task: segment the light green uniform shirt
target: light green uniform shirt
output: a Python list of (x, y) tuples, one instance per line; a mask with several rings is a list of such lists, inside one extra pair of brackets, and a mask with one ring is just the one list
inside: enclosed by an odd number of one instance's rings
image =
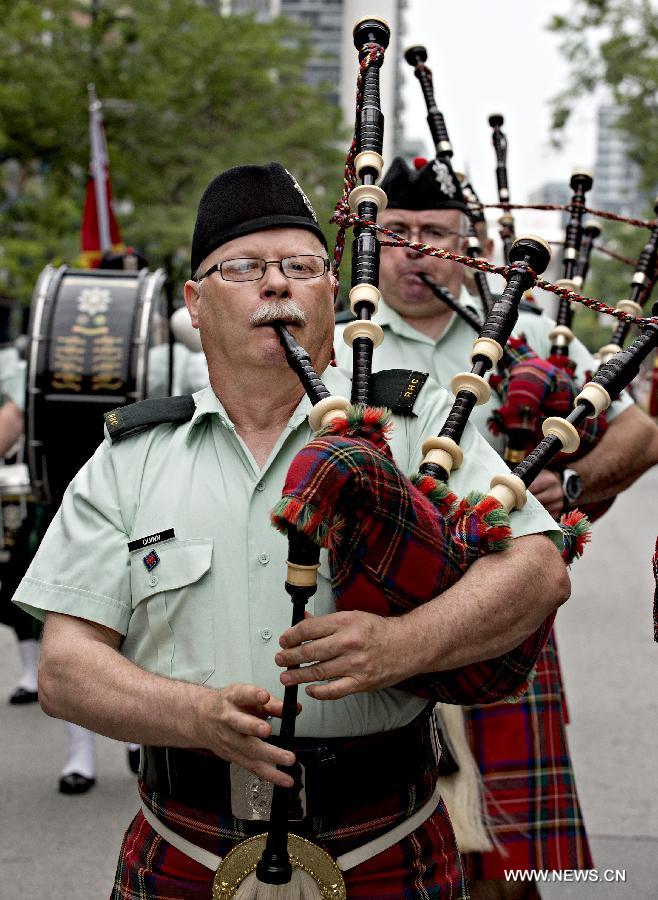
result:
[[(447, 389), (454, 374), (471, 370), (471, 351), (477, 333), (456, 314), (452, 316), (445, 331), (438, 341), (420, 332), (401, 318), (392, 308), (381, 302), (375, 320), (384, 329), (384, 340), (374, 352), (373, 371), (394, 368), (411, 368), (426, 372)], [(552, 343), (548, 335), (556, 323), (547, 316), (521, 310), (513, 335), (524, 334), (530, 347), (542, 358), (548, 357)], [(494, 436), (488, 428), (487, 421), (494, 409), (500, 406), (500, 399), (493, 391), (491, 399), (473, 410), (470, 419), (487, 441), (501, 454), (504, 449), (504, 436)], [(596, 369), (596, 364), (586, 347), (575, 338), (569, 346), (570, 357), (576, 362), (576, 377), (583, 380), (586, 372)], [(335, 351), (338, 365), (347, 372), (352, 370), (352, 349), (345, 342), (342, 335), (345, 325), (341, 324), (336, 329)], [(633, 403), (625, 391), (609, 408), (607, 414), (608, 422)], [(481, 299), (471, 297), (466, 290), (462, 290), (459, 300), (483, 319)]]
[[(287, 540), (270, 525), (269, 514), (281, 495), (289, 463), (312, 435), (307, 419), (310, 401), (302, 399), (263, 468), (259, 468), (210, 386), (194, 395), (196, 410), (190, 423), (161, 425), (112, 445), (108, 438), (67, 488), (63, 502), (13, 600), (40, 619), (49, 610), (98, 622), (126, 636), (120, 652), (148, 671), (219, 688), (233, 682), (256, 683), (279, 697), (284, 694), (274, 660), (280, 634), (291, 625), (291, 605), (284, 588)], [(426, 702), (400, 690), (389, 689), (323, 702), (302, 695), (303, 708), (296, 731), (301, 736), (342, 736), (379, 732), (407, 724)], [(413, 417), (396, 417), (391, 447), (401, 469), (409, 474), (418, 468), (423, 439), (438, 432), (451, 404), (451, 397), (429, 381), (419, 394)], [(460, 495), (472, 489), (487, 489), (493, 474), (507, 469), (473, 427), (467, 427), (462, 444), (466, 461), (451, 479), (451, 488)], [(523, 511), (513, 515), (515, 536), (556, 529), (554, 522), (532, 497)], [(326, 555), (323, 551), (318, 590), (307, 609), (320, 616), (335, 611)], [(349, 396), (349, 380), (332, 366), (322, 376), (333, 394)], [(174, 528), (175, 538), (128, 551), (128, 543), (168, 530)], [(152, 548), (161, 561), (149, 572), (143, 561)]]
[(27, 364), (20, 356), (15, 347), (11, 346), (0, 349), (0, 404), (9, 400), (15, 403), (20, 410), (24, 410), (25, 403), (26, 373)]

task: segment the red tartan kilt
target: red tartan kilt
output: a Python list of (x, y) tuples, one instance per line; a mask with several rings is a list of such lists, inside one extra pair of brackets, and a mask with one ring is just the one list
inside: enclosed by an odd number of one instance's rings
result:
[(466, 717), (471, 746), (483, 778), (487, 812), (493, 832), (502, 849), (482, 854), (469, 854), (465, 857), (467, 876), (473, 880), (503, 879), (506, 869), (588, 869), (593, 865), (571, 765), (563, 713), (560, 676), (556, 648), (551, 634), (539, 657), (536, 676), (527, 693), (514, 703), (503, 702), (466, 708)]
[[(398, 844), (345, 873), (347, 897), (365, 900), (386, 900), (424, 897), (439, 900), (467, 900), (468, 896), (460, 863), (454, 851), (454, 838), (446, 829), (447, 816), (442, 802), (436, 812), (419, 828)], [(139, 812), (125, 833), (111, 900), (211, 900), (213, 873), (171, 846), (154, 831)]]

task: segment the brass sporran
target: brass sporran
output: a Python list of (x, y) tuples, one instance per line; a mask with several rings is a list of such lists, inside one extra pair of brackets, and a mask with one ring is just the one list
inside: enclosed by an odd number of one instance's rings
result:
[(291, 881), (280, 885), (265, 884), (257, 879), (256, 868), (265, 850), (267, 835), (258, 835), (241, 842), (225, 856), (216, 873), (213, 884), (212, 900), (274, 900), (278, 898), (289, 900), (342, 900), (347, 896), (341, 872), (336, 863), (325, 851), (315, 844), (294, 834), (288, 833), (288, 851), (293, 871)]

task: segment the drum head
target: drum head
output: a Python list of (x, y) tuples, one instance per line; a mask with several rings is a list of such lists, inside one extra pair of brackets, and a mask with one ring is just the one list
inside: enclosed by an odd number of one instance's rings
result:
[[(154, 392), (160, 396), (167, 394), (169, 356), (167, 319), (164, 292), (165, 274), (163, 270), (134, 272), (109, 270), (74, 270), (64, 266), (59, 269), (48, 267), (41, 274), (33, 296), (29, 334), (27, 415), (28, 459), (33, 490), (41, 502), (59, 503), (67, 484), (103, 440), (103, 414), (109, 410), (150, 396), (149, 382), (158, 382)], [(160, 377), (149, 377), (150, 360), (160, 371)]]

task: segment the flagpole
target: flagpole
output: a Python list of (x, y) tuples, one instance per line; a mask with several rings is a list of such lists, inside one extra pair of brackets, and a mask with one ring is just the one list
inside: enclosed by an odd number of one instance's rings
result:
[(103, 129), (101, 110), (101, 103), (97, 97), (94, 83), (89, 83), (88, 88), (90, 123), (91, 167), (94, 184), (97, 211), (99, 240), (101, 255), (112, 249), (107, 188), (107, 169), (108, 161)]

